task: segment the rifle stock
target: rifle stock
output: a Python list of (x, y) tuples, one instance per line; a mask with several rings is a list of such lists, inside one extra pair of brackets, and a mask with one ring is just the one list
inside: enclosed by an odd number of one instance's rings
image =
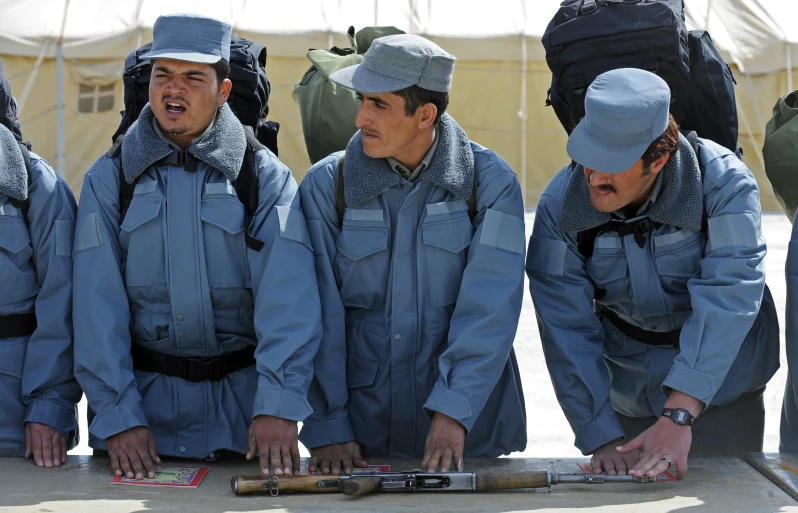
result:
[(549, 473), (545, 471), (520, 471), (477, 471), (475, 474), (475, 491), (487, 491), (509, 489), (536, 488), (546, 488), (550, 486), (551, 482)]
[(340, 492), (338, 485), (340, 480), (338, 475), (283, 476), (264, 476), (233, 476), (231, 480), (231, 487), (236, 495), (269, 494), (275, 495), (279, 492), (289, 491), (294, 492)]

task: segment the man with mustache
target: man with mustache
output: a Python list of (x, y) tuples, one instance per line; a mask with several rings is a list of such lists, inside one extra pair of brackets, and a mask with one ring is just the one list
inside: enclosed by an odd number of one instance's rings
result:
[(734, 154), (709, 140), (681, 134), (669, 111), (671, 95), (667, 82), (650, 72), (623, 68), (600, 75), (587, 90), (584, 117), (569, 138), (567, 149), (574, 163), (559, 172), (548, 185), (538, 205), (526, 266), (549, 371), (561, 406), (576, 435), (575, 445), (585, 454), (592, 454), (592, 468), (609, 474), (656, 475), (675, 463), (680, 480), (686, 474), (688, 455), (721, 456), (761, 450), (764, 426), (763, 388), (779, 366), (778, 327), (773, 300), (765, 285), (763, 258), (767, 250), (761, 230), (758, 186), (752, 174)]
[(46, 161), (34, 153), (24, 144), (17, 119), (17, 105), (0, 62), (0, 285), (3, 289), (0, 295), (0, 456), (32, 457), (38, 466), (53, 468), (66, 463), (67, 451), (77, 445), (78, 415), (76, 404), (81, 399), (81, 391), (73, 371), (72, 292), (72, 267), (71, 252), (77, 206), (71, 190)]
[(334, 154), (313, 166), (299, 189), (313, 240), (322, 305), (324, 333), (310, 395), (314, 413), (304, 424), (300, 439), (312, 452), (311, 468), (336, 473), (365, 465), (363, 458), (423, 457), (423, 470), (461, 468), (464, 456), (495, 457), (524, 449), (526, 442), (525, 412), (517, 363), (512, 348), (522, 303), (524, 246), (523, 202), (519, 183), (512, 169), (494, 152), (470, 141), (461, 127), (446, 112), (455, 58), (430, 41), (416, 35), (395, 35), (375, 39), (362, 64), (335, 72), (330, 79), (357, 92), (360, 104), (355, 122), (358, 128), (343, 154)]
[[(269, 151), (252, 142), (226, 102), (232, 85), (228, 77), (231, 28), (227, 23), (192, 15), (160, 16), (154, 26), (154, 43), (146, 57), (153, 62), (148, 104), (124, 136), (119, 152), (114, 148), (96, 162), (84, 177), (74, 248), (76, 371), (94, 414), (90, 427), (90, 446), (108, 452), (114, 473), (132, 478), (152, 477), (160, 455), (212, 459), (225, 450), (245, 454), (250, 459), (258, 456), (263, 473), (298, 473), (299, 467), (297, 424), (312, 411), (305, 396), (312, 377), (312, 362), (320, 337), (320, 309), (310, 241), (292, 173)], [(257, 207), (249, 217), (233, 186), (246, 158), (253, 158), (257, 167)], [(127, 210), (120, 203), (120, 179), (137, 185)]]

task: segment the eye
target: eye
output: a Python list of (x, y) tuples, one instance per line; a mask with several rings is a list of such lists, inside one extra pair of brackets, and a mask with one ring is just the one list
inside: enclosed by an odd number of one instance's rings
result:
[(376, 108), (376, 109), (380, 110), (384, 110), (386, 109), (385, 105), (384, 105), (380, 103), (376, 103), (374, 104)]

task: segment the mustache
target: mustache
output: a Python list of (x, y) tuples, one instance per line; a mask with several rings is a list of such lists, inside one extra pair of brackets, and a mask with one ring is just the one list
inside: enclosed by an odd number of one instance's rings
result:
[(593, 186), (593, 187), (603, 192), (617, 193), (617, 191), (613, 185), (609, 184), (601, 184), (603, 185)]
[(162, 97), (162, 101), (170, 100), (174, 100), (179, 101), (184, 103), (188, 106), (190, 106), (190, 103), (181, 95), (176, 95), (166, 94)]

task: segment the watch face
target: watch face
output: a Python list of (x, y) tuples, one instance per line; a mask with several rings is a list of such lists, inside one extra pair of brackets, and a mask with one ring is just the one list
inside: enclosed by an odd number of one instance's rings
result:
[(683, 410), (677, 410), (676, 413), (675, 419), (677, 423), (686, 423), (687, 421), (687, 414), (688, 413)]

